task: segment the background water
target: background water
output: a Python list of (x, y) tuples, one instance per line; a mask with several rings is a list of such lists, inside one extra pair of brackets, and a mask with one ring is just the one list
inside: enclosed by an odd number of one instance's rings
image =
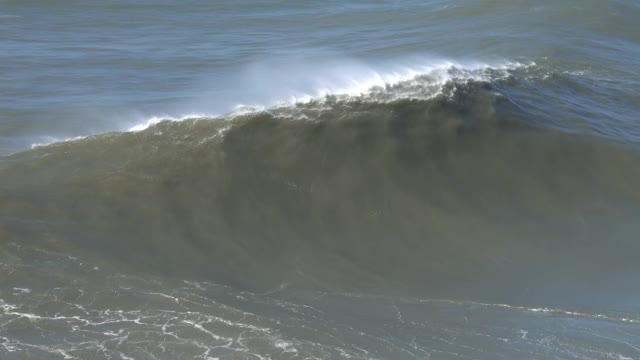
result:
[(634, 1), (374, 1), (337, 2), (75, 1), (0, 0), (0, 353), (2, 359), (302, 359), (306, 358), (339, 359), (640, 359), (640, 187), (640, 24), (640, 5)]

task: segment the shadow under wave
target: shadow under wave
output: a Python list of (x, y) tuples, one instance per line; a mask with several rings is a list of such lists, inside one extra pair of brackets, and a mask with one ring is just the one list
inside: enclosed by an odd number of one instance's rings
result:
[(251, 290), (268, 289), (286, 282), (290, 287), (392, 294), (424, 295), (523, 304), (636, 306), (638, 272), (640, 196), (640, 156), (634, 151), (588, 138), (531, 126), (527, 113), (497, 92), (492, 83), (477, 81), (448, 82), (439, 95), (429, 99), (391, 99), (387, 101), (329, 96), (321, 100), (224, 118), (163, 122), (141, 132), (106, 134), (72, 142), (50, 145), (5, 158), (0, 164), (0, 237), (12, 242), (33, 244), (58, 251), (91, 255), (105, 264), (176, 277), (200, 278)]

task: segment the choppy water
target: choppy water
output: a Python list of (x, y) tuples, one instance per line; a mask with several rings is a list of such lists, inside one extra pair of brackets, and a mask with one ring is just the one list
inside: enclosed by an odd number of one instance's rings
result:
[(640, 138), (640, 6), (634, 1), (526, 1), (248, 2), (46, 2), (0, 0), (0, 293), (0, 358), (14, 359), (640, 359), (640, 155), (637, 143)]

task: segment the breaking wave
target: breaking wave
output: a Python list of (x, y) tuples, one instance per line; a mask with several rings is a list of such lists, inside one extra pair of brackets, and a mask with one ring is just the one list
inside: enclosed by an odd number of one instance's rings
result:
[[(206, 279), (247, 289), (271, 288), (278, 285), (339, 291), (356, 289), (368, 292), (438, 296), (484, 301), (559, 305), (595, 284), (635, 293), (631, 276), (625, 276), (636, 264), (633, 250), (640, 204), (638, 154), (634, 149), (554, 129), (553, 118), (542, 117), (546, 105), (528, 103), (521, 91), (570, 81), (574, 74), (550, 74), (538, 65), (507, 64), (499, 67), (447, 65), (387, 74), (361, 87), (338, 87), (270, 106), (244, 106), (224, 115), (151, 120), (124, 133), (111, 133), (45, 146), (4, 158), (0, 165), (1, 232), (4, 239), (103, 258), (140, 271)], [(607, 300), (593, 297), (588, 300), (596, 304)]]

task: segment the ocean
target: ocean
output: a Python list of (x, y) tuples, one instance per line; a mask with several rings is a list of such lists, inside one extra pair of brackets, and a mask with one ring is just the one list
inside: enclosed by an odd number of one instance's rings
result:
[(515, 0), (204, 1), (134, 0), (0, 0), (0, 359), (110, 360), (317, 359), (640, 360), (640, 3), (634, 0), (527, 1)]

